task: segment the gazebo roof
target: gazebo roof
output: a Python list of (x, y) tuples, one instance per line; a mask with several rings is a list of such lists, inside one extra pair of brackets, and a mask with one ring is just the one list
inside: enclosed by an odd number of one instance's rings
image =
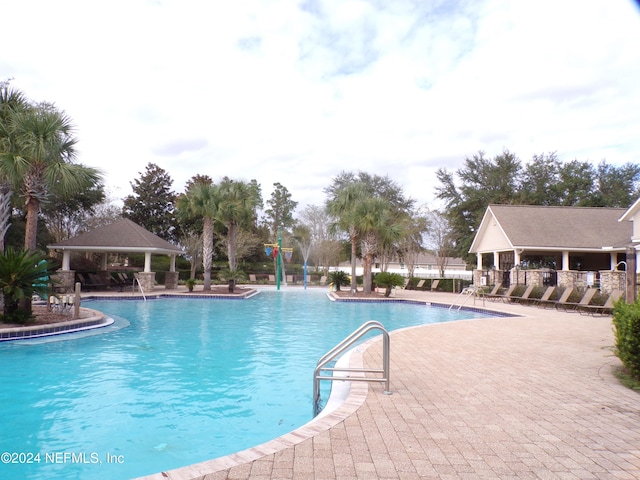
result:
[(64, 241), (46, 246), (50, 249), (60, 250), (126, 253), (137, 253), (150, 252), (156, 254), (177, 255), (185, 253), (182, 249), (170, 243), (145, 229), (139, 225), (128, 219), (121, 219), (113, 223), (93, 230)]

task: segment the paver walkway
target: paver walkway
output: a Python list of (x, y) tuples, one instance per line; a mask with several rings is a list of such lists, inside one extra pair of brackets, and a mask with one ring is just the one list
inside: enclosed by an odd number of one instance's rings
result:
[[(613, 341), (611, 317), (593, 317), (523, 306), (487, 302), (487, 306), (526, 316), (455, 322), (408, 329), (391, 333), (391, 395), (383, 395), (381, 384), (353, 383), (352, 396), (343, 409), (343, 419), (329, 418), (330, 428), (322, 427), (309, 439), (306, 432), (292, 434), (263, 448), (188, 468), (155, 475), (148, 478), (253, 479), (640, 479), (640, 394), (621, 386), (613, 373), (620, 363), (612, 353)], [(372, 342), (368, 349), (353, 359), (378, 368), (381, 363), (381, 342)], [(452, 302), (454, 295), (402, 291), (399, 295), (416, 296), (434, 301)]]

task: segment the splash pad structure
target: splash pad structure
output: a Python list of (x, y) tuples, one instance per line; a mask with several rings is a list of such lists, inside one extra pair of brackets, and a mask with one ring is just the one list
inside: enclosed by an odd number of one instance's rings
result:
[(284, 254), (284, 259), (287, 263), (291, 261), (292, 258), (293, 248), (282, 248), (282, 227), (278, 227), (278, 236), (276, 244), (264, 244), (265, 250), (265, 254), (269, 257), (275, 258), (277, 263), (276, 272), (276, 282), (277, 290), (280, 290), (282, 272), (284, 269), (284, 263), (282, 262), (283, 252)]

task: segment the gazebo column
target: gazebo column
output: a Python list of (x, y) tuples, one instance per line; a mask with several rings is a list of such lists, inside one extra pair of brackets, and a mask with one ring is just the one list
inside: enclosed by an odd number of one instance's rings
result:
[(165, 275), (165, 289), (178, 289), (179, 273), (175, 270), (176, 256), (171, 254), (170, 259), (170, 269)]
[(70, 260), (71, 252), (68, 250), (64, 250), (63, 253), (62, 266), (62, 270), (66, 271), (70, 270)]
[(566, 271), (570, 270), (570, 266), (569, 251), (562, 251), (562, 271)]
[(54, 289), (63, 293), (65, 293), (73, 291), (75, 278), (75, 271), (70, 270), (70, 262), (71, 252), (68, 250), (63, 250), (63, 255), (61, 268), (56, 272), (55, 277), (56, 282), (54, 285)]
[(136, 274), (138, 281), (144, 292), (150, 292), (154, 289), (155, 283), (155, 272), (151, 272), (151, 252), (146, 250), (145, 255), (145, 260), (144, 271)]
[(145, 259), (144, 272), (151, 272), (151, 253), (150, 251), (146, 251), (145, 254)]

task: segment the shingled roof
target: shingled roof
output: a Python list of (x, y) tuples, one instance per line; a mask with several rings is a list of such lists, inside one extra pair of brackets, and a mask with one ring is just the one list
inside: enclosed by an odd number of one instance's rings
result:
[(490, 228), (501, 230), (510, 249), (599, 251), (605, 248), (623, 248), (630, 243), (632, 228), (630, 223), (618, 221), (625, 212), (625, 209), (613, 208), (563, 207), (504, 205), (490, 205), (487, 209), (470, 250), (473, 254), (483, 250), (480, 245), (482, 235)]
[(121, 219), (111, 224), (97, 228), (89, 232), (55, 244), (47, 245), (49, 249), (64, 250), (110, 252), (130, 253), (139, 252), (149, 252), (159, 254), (175, 255), (184, 253), (182, 249), (168, 242), (128, 219)]

